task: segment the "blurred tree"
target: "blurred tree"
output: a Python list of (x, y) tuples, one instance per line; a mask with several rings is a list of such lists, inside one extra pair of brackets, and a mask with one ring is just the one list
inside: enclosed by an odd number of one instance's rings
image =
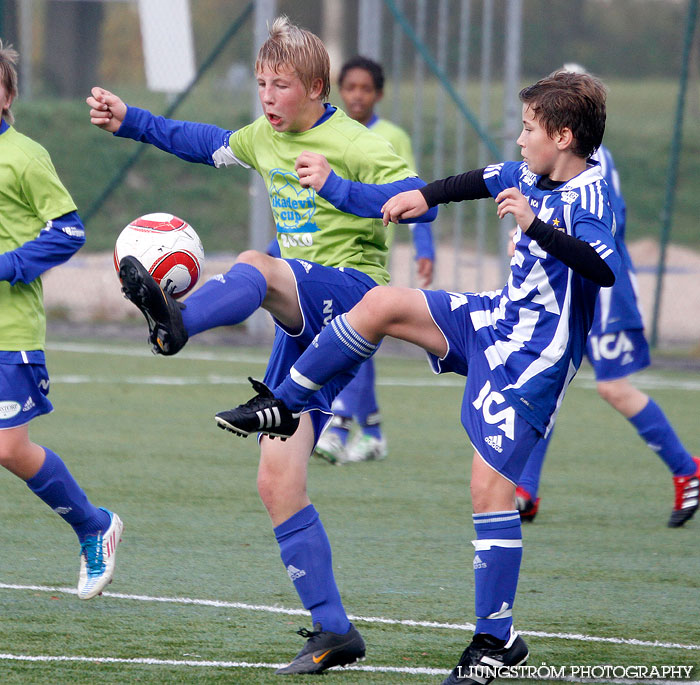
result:
[(77, 0), (48, 1), (44, 29), (44, 40), (43, 73), (47, 86), (55, 96), (66, 98), (84, 96), (97, 81), (101, 49), (104, 8), (101, 2), (85, 2)]
[(4, 43), (10, 43), (17, 46), (18, 41), (17, 37), (18, 33), (16, 0), (0, 0), (0, 36)]

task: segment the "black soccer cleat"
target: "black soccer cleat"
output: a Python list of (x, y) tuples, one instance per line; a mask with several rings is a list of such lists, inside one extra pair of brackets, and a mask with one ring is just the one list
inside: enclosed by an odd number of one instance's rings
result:
[(276, 671), (276, 675), (311, 674), (320, 674), (333, 666), (346, 666), (364, 658), (365, 654), (365, 643), (358, 630), (351, 623), (350, 630), (345, 634), (339, 634), (328, 631), (321, 631), (321, 623), (315, 623), (313, 632), (302, 628), (297, 633), (303, 637), (308, 638), (305, 645), (290, 664)]
[(475, 635), (471, 643), (464, 651), (458, 664), (441, 685), (485, 685), (493, 681), (498, 675), (499, 668), (517, 666), (525, 663), (529, 655), (528, 648), (525, 641), (514, 631), (507, 643), (488, 634), (482, 633)]
[(696, 471), (693, 475), (687, 476), (677, 476), (673, 478), (675, 493), (674, 507), (668, 522), (668, 527), (674, 528), (683, 526), (685, 522), (691, 519), (698, 509), (700, 501), (700, 458), (693, 456), (693, 460), (697, 466)]
[(286, 406), (282, 400), (277, 399), (265, 384), (252, 378), (248, 378), (257, 394), (247, 402), (233, 409), (220, 412), (215, 415), (215, 421), (219, 427), (244, 437), (257, 432), (268, 435), (272, 438), (279, 437), (284, 441), (295, 433), (298, 427), (300, 414), (291, 412)]
[(137, 306), (146, 319), (149, 329), (149, 339), (155, 353), (168, 356), (176, 354), (186, 343), (189, 338), (182, 319), (181, 309), (185, 306), (176, 301), (171, 295), (163, 291), (145, 267), (133, 256), (126, 256), (120, 261), (119, 276), (125, 298)]

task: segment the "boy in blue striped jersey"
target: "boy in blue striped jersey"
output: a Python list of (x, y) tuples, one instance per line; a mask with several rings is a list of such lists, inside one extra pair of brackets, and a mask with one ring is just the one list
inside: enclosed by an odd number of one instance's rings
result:
[[(700, 483), (700, 459), (693, 457), (681, 442), (664, 412), (654, 400), (634, 386), (628, 379), (634, 373), (648, 367), (651, 362), (638, 300), (634, 268), (625, 244), (626, 206), (612, 155), (604, 145), (595, 154), (608, 185), (610, 201), (616, 220), (615, 244), (621, 260), (621, 265), (615, 285), (600, 290), (594, 319), (587, 343), (586, 354), (594, 370), (599, 395), (627, 419), (650, 448), (657, 453), (672, 473), (675, 494), (674, 503), (667, 525), (674, 528), (679, 527), (692, 518), (698, 508)], [(538, 513), (539, 501), (538, 493), (542, 469), (552, 432), (534, 449), (518, 482), (516, 501), (522, 520), (532, 522)], [(576, 64), (566, 64), (563, 69), (577, 73), (585, 73), (584, 68)]]
[[(475, 636), (444, 683), (488, 684), (494, 677), (478, 673), (481, 667), (520, 664), (529, 656), (526, 644), (513, 629), (512, 611), (522, 554), (521, 522), (515, 503), (515, 486), (532, 449), (551, 430), (566, 389), (580, 365), (600, 286), (612, 286), (620, 263), (613, 236), (614, 219), (600, 165), (589, 160), (602, 141), (605, 124), (605, 89), (600, 81), (588, 75), (558, 72), (521, 91), (524, 127), (518, 139), (524, 162), (505, 162), (431, 183), (417, 191), (401, 192), (384, 204), (384, 222), (410, 219), (441, 203), (494, 196), (499, 218), (512, 214), (518, 225), (509, 281), (499, 292), (459, 293), (386, 287), (371, 289), (351, 311), (334, 319), (292, 366), (289, 376), (269, 394), (267, 410), (277, 412), (287, 431), (294, 432), (295, 417), (311, 394), (340, 373), (372, 356), (385, 334), (423, 346), (436, 373), (452, 371), (467, 376), (461, 418), (474, 450), (471, 472), (473, 520), (476, 533), (474, 562), (476, 623)], [(259, 422), (244, 405), (224, 414), (234, 428)]]

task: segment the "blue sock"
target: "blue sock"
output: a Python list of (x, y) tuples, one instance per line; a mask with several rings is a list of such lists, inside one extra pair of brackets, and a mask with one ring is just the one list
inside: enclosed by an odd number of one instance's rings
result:
[[(329, 431), (333, 432), (341, 441), (344, 446), (346, 444), (352, 427), (352, 418), (340, 415), (336, 413), (333, 418)], [(334, 406), (332, 408), (335, 412)]]
[(182, 314), (184, 324), (189, 336), (191, 336), (214, 327), (237, 324), (242, 322), (261, 306), (267, 291), (267, 284), (265, 278), (257, 268), (245, 263), (237, 263), (224, 275), (210, 279), (187, 298)]
[(474, 540), (475, 552), (474, 559), (476, 624), (475, 633), (487, 633), (505, 641), (509, 638), (512, 624), (512, 611), (517, 585), (522, 555), (522, 537), (520, 517), (518, 510), (473, 514), (473, 520), (478, 540)]
[(81, 543), (89, 535), (93, 535), (108, 528), (110, 523), (110, 516), (105, 510), (94, 507), (89, 501), (85, 493), (70, 473), (65, 464), (56, 453), (44, 447), (46, 456), (43, 465), (35, 475), (26, 481), (27, 486), (41, 499), (73, 527)]
[(341, 634), (347, 633), (350, 628), (350, 623), (343, 607), (333, 574), (331, 549), (330, 544), (318, 514), (313, 505), (310, 504), (273, 529), (279, 545), (282, 560), (300, 598), (304, 607), (311, 612), (312, 625), (320, 622), (323, 630)]
[(378, 411), (366, 416), (361, 420), (360, 424), (364, 435), (369, 436), (378, 440), (382, 440), (381, 421), (381, 416)]
[(344, 446), (347, 442), (353, 423), (352, 412), (352, 408), (355, 404), (355, 394), (354, 389), (356, 381), (355, 376), (340, 392), (335, 398), (332, 403), (331, 408), (334, 414), (329, 430), (333, 432), (342, 442)]
[(346, 315), (342, 314), (333, 319), (316, 337), (291, 368), (289, 374), (280, 385), (272, 389), (275, 397), (282, 400), (292, 412), (301, 411), (305, 406), (309, 397), (340, 373), (351, 369), (357, 364), (372, 356), (379, 346), (366, 340), (347, 323)]
[(381, 418), (376, 397), (375, 382), (375, 367), (374, 362), (371, 358), (360, 365), (356, 375), (351, 384), (354, 390), (352, 412), (361, 428), (363, 433), (379, 440), (382, 436), (381, 429)]
[(522, 473), (516, 484), (526, 490), (531, 496), (534, 501), (537, 498), (543, 465), (545, 457), (553, 431), (551, 431), (546, 439), (542, 439), (538, 442), (528, 458)]
[(628, 419), (637, 430), (640, 436), (647, 444), (666, 464), (674, 476), (684, 476), (694, 474), (697, 467), (690, 454), (683, 446), (661, 408), (650, 398), (644, 409), (636, 415)]

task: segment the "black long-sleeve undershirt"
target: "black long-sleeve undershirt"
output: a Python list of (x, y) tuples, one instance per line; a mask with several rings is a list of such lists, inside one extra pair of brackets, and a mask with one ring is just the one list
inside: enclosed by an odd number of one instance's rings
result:
[[(530, 238), (534, 239), (543, 250), (557, 259), (583, 277), (588, 279), (603, 287), (612, 286), (615, 281), (614, 273), (590, 244), (555, 228), (536, 217), (528, 228), (522, 227)], [(483, 177), (483, 168), (431, 182), (420, 189), (429, 207), (456, 201), (479, 199), (491, 197)], [(544, 189), (553, 189), (562, 184), (551, 181), (548, 177), (542, 177), (537, 186)]]

